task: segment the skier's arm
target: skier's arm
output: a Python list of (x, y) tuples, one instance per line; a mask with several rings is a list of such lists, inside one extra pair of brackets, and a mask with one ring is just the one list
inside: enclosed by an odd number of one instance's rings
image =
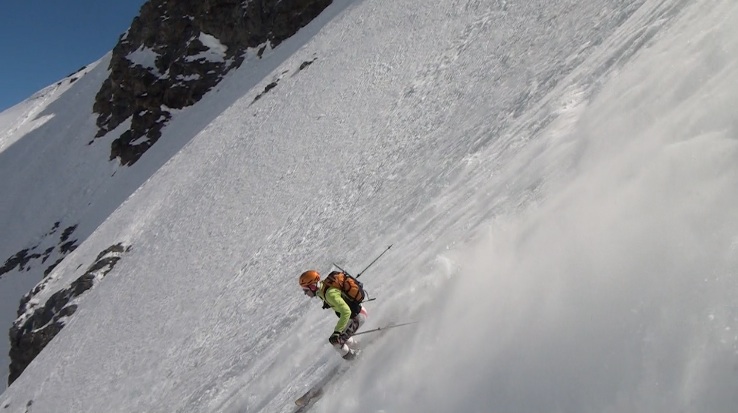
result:
[(343, 333), (351, 317), (351, 309), (341, 296), (340, 290), (333, 288), (329, 288), (325, 295), (326, 301), (339, 315), (339, 319), (334, 329), (335, 332)]

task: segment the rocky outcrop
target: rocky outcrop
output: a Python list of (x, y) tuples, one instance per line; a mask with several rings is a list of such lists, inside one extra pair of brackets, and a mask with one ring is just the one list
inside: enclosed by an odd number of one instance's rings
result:
[[(255, 103), (270, 91), (278, 86), (279, 82), (282, 78), (282, 76), (286, 75), (289, 71), (284, 71), (276, 77), (273, 81), (266, 85), (263, 91), (256, 96), (251, 103), (252, 106)], [(305, 61), (300, 65), (295, 74), (303, 70), (312, 64), (318, 58), (314, 58), (309, 61)]]
[[(63, 230), (56, 241), (56, 236), (60, 226), (60, 222), (56, 222), (50, 231), (46, 233), (40, 242), (32, 247), (21, 250), (5, 260), (4, 264), (0, 268), (0, 278), (12, 271), (17, 269), (18, 272), (26, 272), (30, 271), (32, 266), (36, 264), (45, 265), (54, 252), (56, 251), (56, 261), (46, 267), (44, 271), (44, 276), (48, 275), (63, 259), (67, 255), (77, 248), (77, 239), (70, 239), (77, 227), (77, 225), (70, 226)], [(58, 245), (52, 246), (42, 247), (43, 244), (48, 244), (53, 243)]]
[(93, 264), (79, 277), (67, 287), (56, 292), (49, 297), (41, 307), (34, 298), (45, 289), (49, 279), (47, 278), (22, 299), (18, 312), (18, 318), (13, 324), (9, 333), (11, 347), (9, 353), (11, 361), (9, 371), (8, 386), (14, 381), (43, 349), (61, 330), (65, 324), (65, 320), (76, 312), (77, 308), (76, 299), (91, 288), (109, 273), (125, 252), (129, 251), (131, 247), (126, 247), (121, 244), (115, 244), (100, 253)]
[(97, 94), (93, 109), (97, 116), (97, 138), (102, 137), (130, 119), (130, 126), (116, 137), (111, 146), (110, 159), (118, 159), (122, 165), (133, 165), (161, 136), (161, 130), (171, 118), (171, 109), (178, 109), (195, 104), (231, 70), (240, 66), (248, 49), (253, 49), (260, 56), (267, 47), (274, 47), (297, 32), (331, 4), (332, 0), (151, 0), (144, 5), (128, 31), (114, 48), (109, 68), (110, 74)]

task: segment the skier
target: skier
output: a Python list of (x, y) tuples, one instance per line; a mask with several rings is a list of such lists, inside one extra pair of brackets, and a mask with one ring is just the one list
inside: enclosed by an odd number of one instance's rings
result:
[(367, 316), (367, 312), (360, 303), (350, 298), (350, 296), (336, 286), (330, 285), (327, 281), (337, 276), (343, 276), (342, 272), (333, 272), (321, 283), (319, 272), (313, 270), (307, 270), (299, 276), (299, 283), (304, 293), (310, 297), (319, 297), (324, 303), (323, 308), (330, 308), (335, 312), (339, 319), (328, 341), (345, 360), (351, 360), (356, 357), (358, 349), (358, 342), (352, 337), (355, 333), (364, 323)]

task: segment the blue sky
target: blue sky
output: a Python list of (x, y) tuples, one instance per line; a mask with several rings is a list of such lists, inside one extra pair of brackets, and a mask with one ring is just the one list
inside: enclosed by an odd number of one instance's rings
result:
[(45, 0), (9, 0), (0, 3), (0, 49), (2, 54), (0, 65), (0, 112), (22, 101), (37, 91), (61, 79), (80, 68), (97, 60), (113, 48), (121, 34), (126, 31), (146, 0), (118, 0), (114, 1), (84, 0), (53, 1)]

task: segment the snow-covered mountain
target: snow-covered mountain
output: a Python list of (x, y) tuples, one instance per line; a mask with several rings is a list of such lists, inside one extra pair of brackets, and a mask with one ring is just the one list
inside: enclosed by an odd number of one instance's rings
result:
[[(274, 47), (244, 49), (241, 64), (226, 71), (199, 101), (168, 112), (155, 143), (132, 163), (111, 155), (112, 143), (133, 128), (134, 113), (100, 135), (101, 120), (92, 110), (110, 73), (112, 54), (0, 114), (0, 167), (2, 187), (0, 257), (8, 257), (0, 282), (3, 317), (16, 310), (21, 293), (34, 289), (18, 315), (30, 333), (55, 324), (63, 328), (0, 397), (2, 412), (291, 412), (294, 400), (341, 360), (326, 343), (336, 318), (300, 293), (295, 278), (307, 268), (329, 271), (333, 262), (357, 273), (390, 243), (394, 247), (361, 278), (372, 295), (366, 329), (403, 321), (420, 321), (380, 336), (312, 409), (316, 411), (699, 412), (731, 412), (738, 401), (738, 319), (736, 270), (738, 266), (738, 132), (732, 108), (738, 107), (738, 5), (732, 0), (652, 0), (492, 1), (344, 0), (333, 2), (304, 28)], [(206, 32), (190, 52), (219, 51), (226, 41)], [(135, 48), (131, 63), (144, 67), (155, 48)]]
[[(3, 341), (0, 374), (8, 377), (5, 358), (10, 344), (9, 382), (13, 381), (65, 324), (64, 319), (77, 309), (76, 299), (111, 270), (109, 252), (128, 248), (117, 243), (106, 247), (87, 271), (79, 271), (76, 282), (61, 290), (48, 284), (57, 277), (49, 276), (53, 269), (87, 237), (119, 205), (207, 124), (279, 65), (341, 8), (336, 8), (302, 30), (304, 35), (277, 51), (271, 51), (319, 15), (330, 2), (325, 0), (250, 1), (177, 1), (152, 0), (146, 3), (112, 52), (102, 60), (41, 91), (27, 101), (5, 112), (1, 125), (9, 130), (0, 144), (9, 148), (5, 154), (11, 161), (0, 166), (9, 178), (1, 189), (8, 201), (2, 205), (7, 236), (0, 248), (0, 256), (8, 257), (0, 269), (0, 276), (7, 284), (0, 321), (10, 329), (10, 342)], [(203, 101), (195, 116), (188, 113), (192, 105), (200, 101), (205, 93), (220, 86), (227, 73), (245, 64), (246, 75), (232, 93), (217, 90), (218, 98)], [(169, 135), (160, 140), (164, 126)]]

